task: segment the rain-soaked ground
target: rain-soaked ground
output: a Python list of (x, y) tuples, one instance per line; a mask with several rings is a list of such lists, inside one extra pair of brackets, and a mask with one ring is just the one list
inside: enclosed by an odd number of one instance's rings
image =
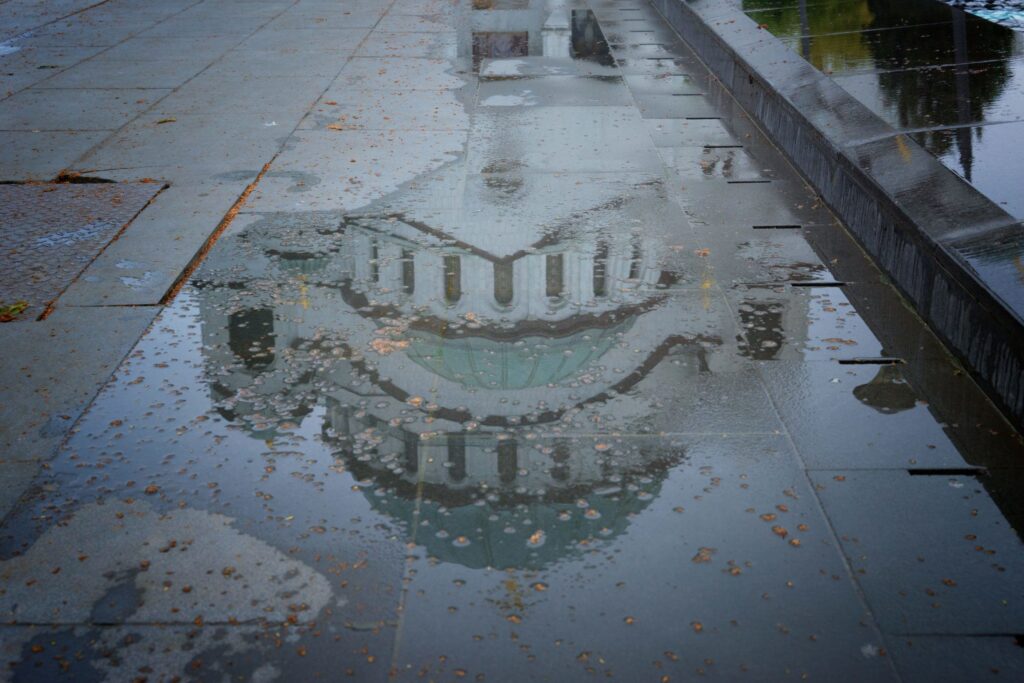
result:
[(1024, 557), (1019, 536), (1022, 442), (819, 202), (650, 8), (640, 2), (400, 1), (380, 21), (269, 169), (202, 265), (129, 356), (0, 532), (4, 674), (11, 680), (570, 680), (683, 681), (699, 675), (725, 680), (1019, 680), (1024, 670)]

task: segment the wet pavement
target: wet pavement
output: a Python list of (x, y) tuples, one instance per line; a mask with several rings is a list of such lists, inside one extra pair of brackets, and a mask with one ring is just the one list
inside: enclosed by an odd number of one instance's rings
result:
[[(393, 3), (316, 3), (302, 15), (319, 28), (282, 28), (266, 43), (288, 55), (318, 31), (334, 31), (341, 68), (305, 106), (261, 92), (286, 136), (195, 273), (156, 319), (0, 528), (0, 637), (8, 680), (306, 680), (326, 676), (364, 680), (739, 680), (1016, 680), (1024, 669), (1024, 555), (1019, 536), (1022, 441), (787, 163), (646, 3), (398, 0)], [(216, 115), (167, 108), (184, 127), (142, 122), (86, 157), (93, 167), (150, 174), (149, 153), (186, 186), (204, 174), (249, 182), (256, 142), (238, 159), (190, 147), (162, 155), (144, 125), (178, 143)], [(220, 103), (196, 87), (176, 101), (210, 113)], [(374, 17), (364, 28), (340, 28), (351, 15)]]

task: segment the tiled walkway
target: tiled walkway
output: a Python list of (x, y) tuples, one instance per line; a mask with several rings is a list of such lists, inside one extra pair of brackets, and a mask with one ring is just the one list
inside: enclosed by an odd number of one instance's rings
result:
[[(1016, 530), (1022, 442), (774, 149), (643, 2), (365, 2), (203, 3), (181, 12), (124, 58), (144, 83), (217, 41), (192, 35), (270, 21), (73, 165), (76, 170), (172, 179), (183, 204), (222, 183), (256, 183), (196, 273), (131, 353), (0, 529), (0, 637), (11, 680), (47, 680), (63, 668), (85, 680), (234, 680), (692, 680), (952, 681), (1019, 678), (1024, 662), (1016, 634), (1024, 633), (1024, 556)], [(153, 54), (153, 67), (138, 67), (137, 54)]]

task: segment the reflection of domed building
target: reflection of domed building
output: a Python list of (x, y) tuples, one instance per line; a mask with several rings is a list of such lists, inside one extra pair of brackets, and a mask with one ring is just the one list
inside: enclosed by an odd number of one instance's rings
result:
[[(631, 214), (656, 187), (627, 187), (632, 196), (613, 201), (606, 197), (581, 217), (554, 217), (513, 241), (497, 239), (500, 255), (451, 236), (458, 228), (428, 226), (402, 213), (371, 216), (277, 215), (260, 217), (210, 258), (198, 285), (208, 375), (221, 413), (261, 439), (270, 439), (314, 410), (323, 415), (323, 436), (359, 479), (375, 483), (366, 489), (375, 508), (401, 519), (432, 556), (474, 566), (542, 566), (587, 540), (617, 534), (657, 491), (660, 477), (674, 456), (625, 441), (603, 444), (556, 438), (559, 431), (586, 428), (576, 422), (583, 407), (615, 403), (608, 415), (628, 429), (631, 420), (648, 419), (648, 406), (628, 394), (669, 352), (701, 356), (719, 326), (712, 313), (666, 291), (677, 277), (659, 270), (660, 241), (599, 226), (636, 224)], [(677, 334), (689, 320), (692, 337)], [(476, 234), (485, 245), (489, 234), (483, 227)], [(481, 225), (501, 225), (482, 216)]]
[[(543, 566), (591, 539), (614, 536), (656, 495), (667, 467), (683, 453), (652, 450), (643, 439), (590, 440), (579, 435), (621, 428), (625, 433), (650, 431), (650, 401), (633, 389), (669, 355), (677, 365), (673, 380), (706, 369), (705, 346), (719, 343), (722, 309), (702, 307), (698, 298), (671, 289), (687, 279), (682, 241), (686, 226), (657, 174), (575, 176), (525, 172), (507, 151), (509, 140), (495, 135), (473, 148), (491, 162), (470, 174), (465, 161), (448, 164), (355, 213), (259, 214), (211, 254), (196, 282), (207, 372), (219, 412), (257, 439), (283, 438), (309, 414), (322, 421), (322, 437), (360, 482), (373, 507), (401, 521), (431, 556), (471, 566)], [(552, 46), (586, 59), (589, 14), (563, 11), (553, 14), (485, 13), (474, 21), (526, 21), (530, 54)], [(482, 36), (473, 39), (491, 57), (503, 47)], [(481, 32), (507, 30), (510, 26), (480, 26)], [(594, 412), (604, 421), (595, 430)]]

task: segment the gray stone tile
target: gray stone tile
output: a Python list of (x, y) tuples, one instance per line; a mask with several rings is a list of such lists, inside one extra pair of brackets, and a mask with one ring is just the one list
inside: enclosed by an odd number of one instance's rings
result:
[(361, 28), (320, 28), (316, 30), (265, 27), (246, 39), (239, 47), (243, 49), (256, 50), (275, 50), (324, 53), (338, 52), (352, 53), (369, 34), (369, 29)]
[(442, 14), (414, 15), (410, 14), (398, 14), (390, 12), (380, 20), (376, 28), (382, 31), (393, 32), (450, 32), (459, 28), (456, 21), (453, 17)]
[[(20, 325), (3, 325), (0, 330), (9, 360), (0, 370), (6, 397), (0, 406), (0, 448), (3, 463), (49, 459), (83, 411), (157, 314), (155, 309), (83, 309), (54, 312), (47, 320)], [(73, 374), (68, 372), (68, 366), (75, 368)], [(28, 396), (34, 397), (31, 401), (23, 400)]]
[(38, 86), (42, 88), (175, 88), (194, 76), (208, 66), (211, 60), (207, 57), (191, 58), (186, 55), (174, 59), (144, 60), (109, 59), (106, 55), (100, 55), (95, 58), (80, 63), (71, 68), (56, 75)]
[(663, 147), (698, 146), (702, 147), (709, 146), (721, 147), (726, 146), (742, 146), (742, 141), (733, 135), (725, 126), (721, 120), (713, 119), (697, 119), (693, 120), (681, 119), (655, 119), (647, 118), (645, 123), (656, 146)]
[[(504, 510), (498, 498), (482, 499), (481, 524), (462, 519), (472, 504), (444, 516), (431, 514), (440, 501), (425, 499), (419, 508), (424, 525), (411, 526), (416, 557), (441, 557), (443, 562), (415, 562), (403, 611), (405, 628), (417, 637), (404, 639), (396, 653), (398, 666), (417, 666), (452, 641), (473, 643), (472, 651), (453, 655), (452, 664), (489, 679), (500, 675), (502, 664), (516, 659), (519, 645), (526, 642), (535, 658), (522, 663), (520, 677), (577, 680), (597, 672), (629, 670), (631, 677), (684, 678), (693, 671), (713, 678), (775, 680), (794, 674), (841, 680), (896, 680), (887, 659), (876, 654), (882, 644), (869, 622), (806, 481), (792, 463), (782, 437), (579, 441), (560, 444), (573, 477), (576, 455), (599, 443), (619, 463), (633, 447), (661, 465), (650, 465), (642, 482), (624, 474), (618, 483), (569, 499)], [(504, 631), (512, 621), (516, 638), (474, 638), (474, 634)], [(539, 548), (528, 539), (539, 527), (547, 531)], [(452, 548), (452, 539), (464, 533), (467, 546)], [(567, 612), (572, 623), (588, 624), (582, 631), (567, 626)], [(651, 600), (651, 586), (658, 586), (658, 599)], [(670, 472), (663, 472), (664, 463), (674, 463)]]
[(0, 522), (12, 511), (21, 497), (28, 489), (33, 480), (41, 470), (40, 463), (29, 461), (24, 462), (6, 462), (0, 465)]
[(846, 361), (877, 358), (885, 356), (885, 350), (870, 326), (838, 287), (795, 287), (789, 286), (732, 287), (725, 293), (737, 313), (746, 332), (746, 350), (754, 360), (799, 360)]
[(694, 77), (686, 74), (676, 75), (667, 74), (659, 75), (642, 75), (635, 74), (624, 76), (623, 79), (632, 92), (638, 95), (689, 95), (702, 94), (705, 90), (701, 83)]
[[(379, 619), (379, 628), (369, 629), (374, 620), (352, 620), (367, 629), (343, 628), (331, 636), (331, 647), (319, 647), (324, 641), (304, 626), (287, 629), (291, 633), (302, 630), (304, 635), (289, 636), (287, 643), (275, 636), (280, 630), (254, 624), (167, 625), (134, 623), (127, 625), (91, 625), (5, 626), (0, 629), (0, 651), (14, 679), (93, 675), (99, 680), (117, 680), (127, 675), (158, 680), (195, 678), (197, 670), (207, 677), (263, 681), (276, 677), (282, 670), (301, 679), (315, 679), (327, 671), (338, 671), (362, 681), (384, 682), (388, 678), (376, 655), (351, 657), (349, 651), (388, 652), (394, 648), (396, 618)], [(122, 588), (123, 601), (130, 600), (129, 590)]]
[(346, 63), (324, 98), (345, 101), (346, 94), (355, 88), (362, 90), (437, 90), (462, 88), (473, 81), (473, 75), (468, 67), (453, 66), (449, 60), (430, 59), (376, 58), (354, 57)]
[(511, 164), (532, 171), (559, 172), (582, 172), (603, 171), (612, 167), (617, 172), (660, 172), (663, 166), (635, 109), (631, 107), (553, 107), (518, 109), (480, 109), (470, 139), (469, 172), (477, 173)]
[(806, 186), (780, 181), (769, 183), (726, 184), (710, 183), (690, 183), (680, 193), (679, 198), (692, 223), (710, 226), (757, 226), (798, 225), (802, 226), (831, 225), (835, 219), (822, 202)]
[(471, 106), (466, 95), (451, 90), (431, 91), (375, 90), (339, 93), (343, 100), (335, 100), (333, 94), (325, 94), (310, 114), (298, 127), (304, 130), (437, 130), (467, 130), (470, 126), (469, 110)]
[(102, 50), (96, 47), (70, 47), (68, 48), (27, 48), (0, 57), (0, 100), (10, 94), (34, 84), (46, 81)]
[(350, 8), (347, 4), (345, 12), (338, 12), (336, 7), (329, 5), (323, 5), (321, 9), (311, 8), (305, 8), (300, 4), (284, 12), (268, 24), (267, 28), (278, 29), (298, 29), (315, 30), (321, 28), (372, 28), (378, 25), (383, 15), (383, 7), (366, 5), (362, 10), (359, 6)]
[(103, 54), (106, 59), (124, 61), (159, 61), (185, 58), (214, 60), (241, 42), (241, 35), (225, 35), (189, 37), (168, 36), (134, 37), (119, 43)]
[(902, 680), (911, 683), (956, 683), (1012, 676), (1024, 667), (1024, 653), (1014, 636), (994, 635), (989, 637), (933, 636), (888, 637), (888, 653), (893, 660)]
[(135, 219), (124, 233), (101, 254), (61, 296), (59, 306), (153, 305), (161, 301), (243, 192), (251, 178), (246, 177), (233, 181), (210, 182), (198, 185), (175, 185), (163, 191), (152, 204)]
[(0, 102), (0, 130), (17, 131), (65, 131), (116, 130), (150, 107), (170, 91), (152, 88), (141, 89), (44, 89), (32, 88)]
[[(181, 181), (223, 173), (258, 170), (277, 152), (287, 131), (270, 116), (257, 113), (236, 114), (174, 115), (147, 114), (123, 128), (77, 164), (76, 169), (100, 175), (107, 173), (106, 169), (119, 169), (129, 175)], [(182, 140), (188, 140), (189, 144), (178, 144)]]
[(457, 41), (455, 32), (387, 32), (375, 30), (356, 52), (354, 56), (367, 57), (398, 57), (438, 59), (443, 58), (453, 58), (457, 56)]
[(876, 618), (886, 633), (932, 635), (1019, 633), (1024, 625), (1022, 544), (977, 479), (969, 476), (911, 476), (905, 472), (836, 470), (811, 473), (811, 479)]
[(153, 108), (153, 113), (171, 116), (182, 114), (218, 114), (224, 116), (239, 112), (264, 114), (271, 120), (276, 121), (289, 132), (312, 106), (331, 80), (327, 76), (276, 78), (257, 77), (249, 78), (240, 78), (230, 75), (204, 72), (177, 89)]
[(485, 80), (479, 86), (479, 107), (579, 106), (628, 106), (632, 104), (631, 94), (619, 78), (609, 77), (548, 76), (540, 78), (501, 80)]
[(521, 77), (519, 78), (542, 76), (607, 76), (616, 77), (622, 75), (616, 67), (602, 65), (594, 61), (573, 59), (568, 57), (528, 56), (529, 57), (482, 59), (479, 69), (480, 77), (500, 79)]
[(300, 131), (291, 139), (287, 148), (275, 160), (270, 170), (245, 206), (249, 211), (353, 210), (365, 207), (419, 176), (456, 160), (462, 155), (466, 136), (465, 131)]
[(693, 94), (634, 94), (640, 111), (644, 118), (653, 119), (694, 119), (719, 118), (719, 113), (703, 95)]
[(57, 176), (60, 172), (69, 167), (88, 150), (109, 136), (106, 131), (79, 132), (49, 131), (45, 132), (5, 131), (0, 134), (0, 180), (48, 180)]
[(796, 362), (780, 361), (763, 364), (761, 371), (768, 390), (807, 467), (813, 469), (892, 469), (963, 468), (967, 465), (937, 419), (930, 411), (926, 400), (910, 385), (898, 365), (840, 365), (824, 362)]
[(736, 182), (770, 180), (776, 176), (773, 170), (760, 165), (741, 148), (712, 148), (690, 145), (677, 147), (659, 147), (659, 152), (666, 165), (672, 168), (683, 182), (693, 181)]

